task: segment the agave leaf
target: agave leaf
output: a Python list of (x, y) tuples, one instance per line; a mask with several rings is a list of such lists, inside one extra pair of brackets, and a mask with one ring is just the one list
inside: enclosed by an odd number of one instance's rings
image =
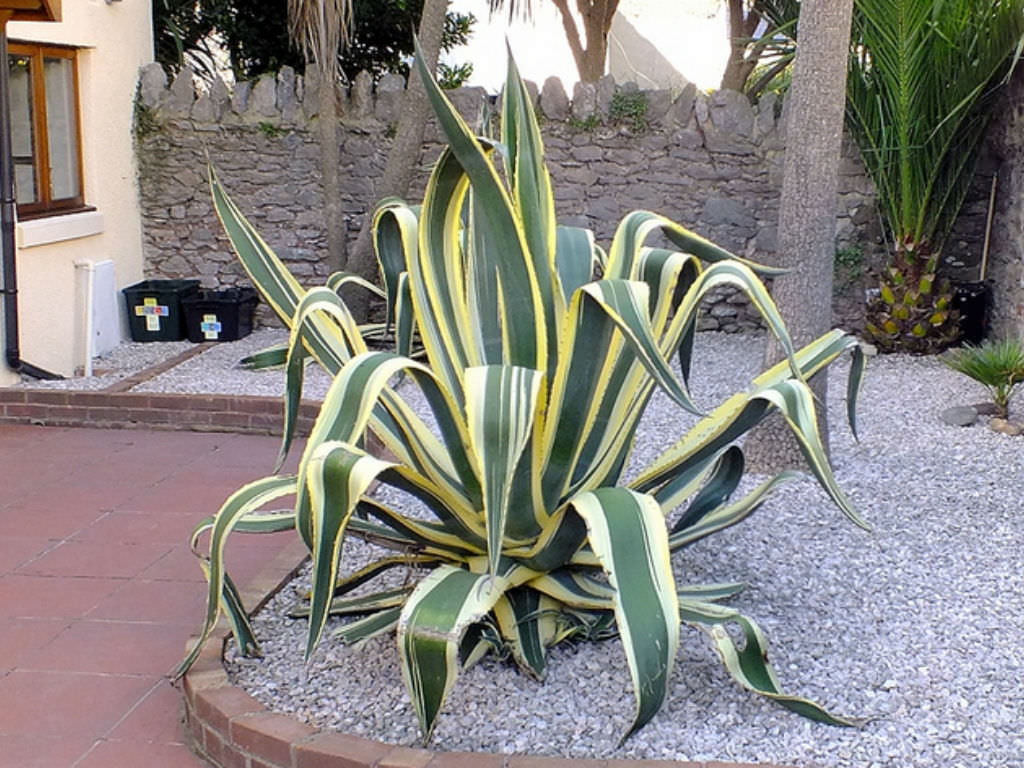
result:
[(609, 611), (613, 609), (615, 597), (615, 590), (607, 584), (594, 578), (579, 570), (571, 569), (559, 569), (539, 576), (527, 583), (529, 587), (552, 598), (560, 604), (574, 608), (588, 610)]
[[(509, 366), (472, 367), (465, 372), (465, 397), (470, 440), (482, 470), (481, 475), (488, 542), (489, 569), (492, 576), (496, 576), (509, 510), (509, 498), (515, 470), (529, 438), (538, 407), (543, 375), (537, 371)], [(531, 508), (519, 511), (533, 516)]]
[(349, 444), (337, 441), (328, 441), (320, 444), (309, 459), (302, 473), (309, 496), (313, 570), (309, 625), (305, 655), (308, 660), (318, 645), (324, 629), (338, 575), (342, 543), (346, 526), (359, 500), (380, 473), (393, 465), (368, 455)]
[[(470, 364), (503, 363), (543, 371), (547, 370), (549, 335), (555, 332), (553, 289), (554, 231), (551, 235), (550, 253), (532, 253), (521, 219), (516, 214), (514, 204), (488, 158), (488, 153), (430, 75), (421, 58), (417, 57), (416, 62), (439, 124), (449, 143), (437, 165), (427, 189), (421, 220), (419, 258), (422, 274), (413, 276), (414, 286), (423, 283), (426, 289), (422, 305), (416, 292), (418, 319), (423, 320), (427, 312), (443, 313), (442, 324), (469, 321), (464, 302), (451, 288), (463, 281), (451, 282), (450, 274), (455, 268), (450, 253), (457, 240), (451, 232), (456, 227), (468, 186), (471, 181), (475, 200), (488, 213), (477, 221), (487, 242), (500, 247), (500, 255), (488, 252), (485, 263), (496, 269), (502, 293), (527, 306), (502, 307), (502, 359), (485, 361), (474, 354), (465, 358)], [(434, 364), (443, 350), (427, 348)], [(450, 338), (457, 334), (456, 328), (444, 328)], [(525, 141), (524, 131), (518, 131), (519, 141)], [(520, 154), (529, 153), (525, 145), (520, 147)], [(441, 291), (442, 281), (450, 287)]]
[[(705, 631), (711, 638), (726, 668), (732, 677), (744, 687), (769, 698), (786, 708), (810, 719), (832, 725), (851, 726), (860, 724), (851, 718), (834, 715), (813, 701), (782, 692), (776, 674), (768, 659), (767, 643), (757, 624), (737, 611), (709, 603), (688, 600), (680, 602), (680, 612), (683, 620)], [(725, 622), (733, 622), (741, 627), (745, 640), (742, 650), (737, 647), (725, 626)]]
[(822, 444), (816, 421), (813, 403), (814, 396), (808, 385), (801, 381), (789, 380), (772, 386), (762, 388), (750, 396), (755, 399), (763, 399), (774, 404), (789, 425), (812, 472), (820, 484), (836, 504), (852, 522), (867, 530), (869, 526), (860, 516), (835, 480)]
[(568, 296), (558, 284), (559, 272), (556, 266), (557, 233), (554, 196), (549, 174), (543, 159), (543, 142), (539, 126), (533, 110), (532, 101), (509, 50), (508, 55), (508, 73), (502, 99), (502, 140), (507, 150), (507, 167), (517, 214), (521, 219), (526, 244), (536, 270), (541, 294), (547, 310), (548, 347), (552, 351), (557, 348), (557, 324), (555, 319), (564, 313)]
[(399, 198), (386, 198), (378, 203), (372, 218), (372, 238), (379, 265), (387, 303), (386, 325), (390, 328), (396, 321), (395, 313), (399, 300), (399, 276), (407, 271), (407, 264), (417, 258), (418, 232), (418, 207), (409, 206)]
[[(349, 597), (335, 597), (331, 600), (328, 612), (330, 616), (346, 616), (356, 614), (376, 613), (386, 609), (400, 607), (411, 592), (413, 587), (409, 585), (373, 593)], [(289, 618), (308, 618), (312, 612), (309, 604), (296, 604), (288, 613)]]
[(786, 471), (758, 485), (755, 489), (733, 504), (724, 505), (707, 513), (698, 522), (674, 532), (670, 536), (670, 547), (673, 552), (700, 539), (738, 523), (745, 519), (756, 510), (779, 485), (797, 476), (795, 472)]
[(635, 211), (626, 215), (620, 223), (613, 238), (604, 275), (609, 278), (636, 279), (637, 261), (647, 237), (656, 232), (661, 232), (684, 253), (691, 254), (708, 263), (731, 260), (741, 263), (761, 275), (770, 276), (785, 274), (787, 270), (760, 264), (741, 258), (662, 216), (648, 211)]
[(736, 446), (730, 446), (718, 459), (707, 482), (685, 511), (671, 528), (671, 534), (694, 525), (712, 510), (720, 506), (730, 497), (742, 478), (744, 467), (744, 457), (741, 449)]
[[(236, 637), (243, 652), (253, 651), (252, 636), (244, 611), (239, 611), (240, 602), (226, 595), (227, 576), (224, 565), (224, 551), (228, 535), (242, 518), (273, 500), (293, 494), (297, 478), (293, 475), (267, 477), (245, 485), (228, 498), (215, 516), (199, 523), (193, 531), (191, 542), (192, 551), (200, 558), (200, 564), (208, 583), (207, 607), (203, 625), (197, 642), (172, 674), (172, 678), (180, 678), (194, 662), (215, 627), (221, 611), (230, 606), (233, 627), (240, 630)], [(198, 541), (202, 534), (210, 530), (209, 552), (205, 557), (198, 551)]]
[(282, 366), (286, 363), (288, 348), (287, 344), (283, 344), (273, 346), (243, 358), (239, 362), (240, 365), (250, 370), (262, 370)]
[(209, 181), (215, 210), (244, 268), (269, 305), (285, 323), (289, 324), (300, 299), (305, 292), (286, 267), (252, 227), (224, 191), (211, 165), (208, 170)]
[(598, 262), (598, 249), (595, 244), (592, 230), (576, 227), (558, 226), (556, 232), (556, 266), (566, 305), (577, 289), (593, 279)]
[[(379, 399), (386, 396), (388, 379), (401, 372), (409, 373), (420, 385), (441, 431), (443, 444), (433, 436), (421, 420), (406, 409), (395, 414), (407, 418), (402, 424), (395, 423), (395, 429), (402, 428), (402, 438), (395, 441), (405, 452), (398, 455), (402, 462), (410, 464), (430, 481), (453, 509), (471, 509), (476, 506), (465, 495), (466, 489), (478, 488), (477, 475), (465, 448), (469, 441), (465, 425), (454, 403), (427, 367), (410, 359), (383, 352), (366, 352), (353, 358), (331, 384), (310, 434), (298, 471), (303, 475), (308, 459), (322, 442), (337, 441), (354, 444), (360, 439)], [(298, 495), (296, 508), (300, 531), (311, 546), (308, 499), (304, 491)]]
[(679, 629), (678, 606), (669, 553), (668, 539), (661, 510), (654, 497), (621, 488), (603, 488), (596, 491), (581, 493), (572, 500), (573, 506), (587, 524), (590, 545), (601, 564), (615, 593), (615, 618), (623, 643), (636, 697), (636, 709), (633, 721), (622, 741), (651, 719), (661, 706), (667, 690), (668, 679), (678, 646)]
[(517, 588), (508, 591), (495, 603), (494, 612), (502, 637), (506, 639), (510, 651), (519, 668), (539, 681), (543, 681), (546, 671), (546, 648), (553, 642), (558, 630), (557, 616), (561, 612), (558, 602), (532, 589)]
[[(396, 532), (409, 542), (409, 548), (419, 554), (435, 557), (439, 556), (449, 561), (464, 560), (486, 553), (484, 539), (476, 537), (476, 530), (470, 535), (460, 535), (452, 533), (446, 526), (405, 516), (374, 499), (367, 498), (360, 501), (360, 511), (376, 518), (392, 531)], [(389, 474), (385, 472), (378, 478), (385, 482)]]
[(354, 645), (380, 635), (392, 632), (396, 629), (401, 611), (400, 607), (394, 607), (386, 609), (347, 623), (334, 632), (334, 636), (347, 645)]
[(459, 645), (469, 626), (486, 615), (505, 592), (528, 578), (532, 572), (515, 565), (496, 577), (474, 573), (449, 565), (441, 565), (420, 582), (402, 609), (397, 629), (400, 660), (404, 680), (419, 721), (424, 743), (428, 742), (440, 710), (457, 677)]

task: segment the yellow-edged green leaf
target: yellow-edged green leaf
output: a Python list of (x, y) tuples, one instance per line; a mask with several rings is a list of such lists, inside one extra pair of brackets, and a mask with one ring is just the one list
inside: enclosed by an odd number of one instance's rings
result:
[[(502, 553), (506, 522), (509, 512), (508, 505), (514, 474), (530, 435), (537, 409), (543, 374), (534, 370), (508, 366), (472, 367), (465, 372), (465, 400), (470, 439), (480, 465), (488, 543), (489, 570), (492, 576), (496, 574), (498, 561)], [(532, 509), (517, 510), (517, 514), (533, 516)]]
[(398, 625), (398, 645), (403, 677), (419, 721), (424, 742), (428, 741), (440, 710), (457, 677), (459, 645), (469, 626), (487, 614), (504, 593), (533, 573), (515, 566), (496, 577), (474, 573), (453, 566), (441, 565), (419, 583), (402, 610)]
[(310, 616), (305, 655), (308, 660), (319, 643), (327, 618), (339, 569), (341, 549), (347, 523), (360, 499), (380, 473), (393, 465), (368, 455), (349, 444), (336, 441), (320, 443), (309, 459), (301, 474), (309, 497), (312, 538), (312, 591), (310, 601)]
[(661, 509), (653, 497), (620, 488), (604, 488), (579, 494), (571, 502), (587, 525), (590, 545), (601, 564), (615, 593), (615, 618), (623, 643), (636, 697), (636, 709), (633, 721), (622, 741), (651, 719), (660, 708), (666, 694), (669, 675), (678, 646), (679, 628), (679, 610), (670, 558), (667, 534)]

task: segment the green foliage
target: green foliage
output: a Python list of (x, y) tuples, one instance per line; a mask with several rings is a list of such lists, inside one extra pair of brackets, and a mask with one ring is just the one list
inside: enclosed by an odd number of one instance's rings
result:
[(897, 256), (883, 273), (879, 295), (868, 303), (866, 328), (873, 342), (884, 352), (907, 352), (917, 354), (929, 354), (938, 352), (956, 342), (959, 336), (959, 314), (953, 307), (953, 296), (948, 280), (937, 278), (938, 255), (933, 253), (929, 258), (906, 250)]
[(571, 116), (568, 121), (569, 127), (573, 130), (579, 132), (592, 132), (602, 125), (602, 119), (596, 114), (591, 114), (583, 118), (579, 118)]
[[(990, 118), (997, 90), (1008, 70), (1024, 32), (1024, 0), (856, 0), (847, 86), (847, 124), (857, 141), (863, 161), (876, 186), (879, 205), (894, 243), (893, 259), (886, 277), (890, 290), (912, 291), (911, 299), (896, 304), (915, 316), (909, 326), (899, 317), (884, 318), (884, 306), (875, 324), (883, 333), (875, 336), (880, 342), (891, 341), (896, 349), (919, 351), (939, 349), (954, 338), (948, 321), (931, 322), (929, 313), (946, 313), (944, 289), (931, 301), (927, 290), (918, 301), (913, 283), (923, 273), (934, 273), (932, 254), (937, 255), (961, 207), (971, 181), (984, 132)], [(915, 334), (922, 330), (928, 341)]]
[(1024, 382), (1024, 340), (1007, 338), (999, 341), (985, 341), (979, 346), (966, 345), (962, 348), (953, 350), (940, 358), (948, 367), (971, 378), (984, 386), (988, 391), (1001, 416), (1007, 418), (1009, 403)]
[(647, 95), (641, 91), (633, 90), (616, 89), (611, 101), (609, 109), (609, 119), (614, 123), (620, 123), (628, 125), (634, 133), (641, 134), (646, 133), (650, 126), (650, 122), (648, 114), (649, 102)]
[[(152, 0), (156, 60), (175, 69), (186, 62), (202, 76), (212, 78), (215, 42), (227, 52), (234, 77), (239, 80), (254, 78), (265, 72), (276, 72), (283, 64), (304, 72), (305, 60), (291, 42), (287, 24), (287, 0)], [(387, 71), (407, 75), (409, 58), (413, 52), (413, 31), (418, 28), (424, 0), (353, 0), (354, 27), (351, 31), (350, 44), (340, 55), (340, 68), (351, 81), (362, 69), (370, 72), (376, 80)], [(472, 14), (448, 13), (446, 19), (441, 50), (449, 50), (468, 41), (475, 19)], [(467, 65), (453, 67), (457, 77)]]
[(864, 275), (864, 255), (863, 248), (858, 244), (852, 244), (836, 250), (834, 258), (834, 286), (836, 291), (841, 291), (855, 284)]
[[(201, 561), (210, 582), (202, 643), (224, 611), (244, 652), (257, 650), (248, 617), (224, 569), (224, 543), (231, 532), (296, 529), (312, 556), (312, 594), (295, 612), (308, 618), (307, 659), (324, 640), (330, 614), (354, 616), (335, 636), (344, 643), (395, 631), (403, 676), (426, 741), (460, 670), (488, 652), (511, 658), (524, 673), (543, 679), (549, 646), (571, 638), (597, 640), (618, 631), (634, 686), (635, 708), (627, 736), (653, 718), (665, 699), (682, 623), (706, 632), (737, 682), (805, 716), (836, 725), (852, 722), (780, 690), (758, 625), (721, 601), (741, 591), (738, 584), (677, 585), (671, 562), (694, 542), (743, 521), (790, 474), (784, 473), (733, 499), (743, 473), (743, 452), (734, 442), (777, 408), (804, 449), (810, 471), (849, 519), (864, 524), (834, 480), (817, 430), (814, 397), (806, 382), (846, 351), (854, 352), (847, 397), (851, 427), (864, 359), (854, 338), (835, 330), (797, 351), (759, 275), (780, 271), (745, 261), (657, 214), (639, 210), (624, 218), (606, 252), (588, 230), (558, 225), (539, 129), (525, 86), (511, 62), (502, 108), (500, 143), (474, 135), (420, 63), (427, 93), (448, 143), (433, 168), (422, 206), (384, 199), (374, 213), (373, 233), (399, 353), (371, 350), (337, 291), (345, 275), (309, 291), (300, 286), (211, 177), (215, 207), (244, 266), (268, 303), (292, 330), (288, 348), (269, 351), (253, 364), (285, 363), (287, 382), (282, 462), (290, 446), (301, 397), (304, 364), (311, 356), (333, 376), (295, 475), (273, 475), (242, 488), (194, 532), (193, 543), (210, 531), (209, 556)], [(707, 414), (689, 398), (690, 360), (699, 305), (711, 290), (724, 283), (743, 290), (778, 339), (787, 358)], [(700, 420), (631, 481), (624, 480), (637, 428), (655, 386)], [(383, 547), (380, 560), (354, 573), (343, 573), (340, 552), (346, 534)], [(413, 562), (426, 575), (411, 587), (372, 586), (380, 575)], [(421, 515), (369, 495), (377, 482), (419, 501)], [(291, 492), (295, 510), (258, 515), (260, 507)], [(422, 362), (406, 356), (414, 328), (423, 342)], [(663, 235), (672, 248), (646, 247), (648, 237)], [(745, 640), (736, 644), (728, 626), (737, 626)], [(182, 674), (197, 656), (194, 650), (177, 671)]]
[(273, 123), (266, 121), (260, 121), (258, 124), (258, 129), (263, 136), (269, 139), (275, 139), (287, 134), (287, 129)]
[(472, 77), (473, 71), (473, 65), (467, 62), (462, 64), (450, 65), (443, 62), (438, 62), (438, 81), (442, 88), (446, 90), (451, 90), (461, 87)]
[(160, 131), (162, 127), (160, 123), (157, 119), (152, 109), (143, 103), (138, 93), (136, 93), (133, 109), (133, 127), (135, 138), (141, 140)]

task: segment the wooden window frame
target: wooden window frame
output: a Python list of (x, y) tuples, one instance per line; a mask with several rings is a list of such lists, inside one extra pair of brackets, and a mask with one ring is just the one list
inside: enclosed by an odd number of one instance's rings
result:
[[(9, 41), (7, 54), (31, 59), (31, 92), (34, 160), (33, 165), (37, 198), (36, 202), (17, 204), (17, 214), (20, 221), (43, 217), (92, 210), (84, 201), (84, 167), (82, 149), (82, 125), (79, 87), (78, 48), (37, 43)], [(79, 192), (76, 196), (55, 200), (51, 199), (49, 144), (45, 82), (44, 58), (61, 58), (71, 61), (74, 100), (73, 117), (75, 124), (75, 149), (77, 153), (78, 187)]]

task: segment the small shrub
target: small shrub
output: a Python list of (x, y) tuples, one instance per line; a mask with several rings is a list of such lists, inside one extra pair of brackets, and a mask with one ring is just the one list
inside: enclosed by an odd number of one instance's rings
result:
[(580, 132), (590, 132), (595, 130), (603, 124), (599, 116), (595, 114), (589, 114), (585, 118), (569, 117), (568, 124), (572, 130)]
[(279, 138), (287, 133), (287, 129), (273, 123), (266, 121), (260, 121), (257, 126), (260, 133), (268, 139), (274, 139)]
[(985, 341), (979, 346), (968, 345), (958, 349), (952, 350), (940, 359), (950, 368), (982, 384), (988, 391), (1002, 418), (1006, 418), (1008, 414), (1009, 404), (1024, 380), (1024, 342), (1020, 339), (1006, 339), (999, 341)]
[(609, 109), (609, 119), (614, 123), (626, 124), (637, 134), (646, 133), (650, 126), (650, 122), (648, 114), (649, 106), (648, 97), (641, 91), (617, 89), (613, 95)]

